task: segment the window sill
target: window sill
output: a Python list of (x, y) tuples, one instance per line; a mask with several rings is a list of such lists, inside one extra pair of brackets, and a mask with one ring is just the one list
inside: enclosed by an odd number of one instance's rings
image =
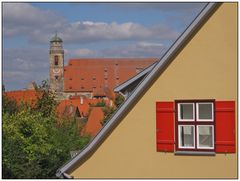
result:
[(215, 152), (211, 152), (197, 151), (179, 151), (175, 152), (175, 155), (192, 155), (207, 156), (214, 156), (217, 154)]

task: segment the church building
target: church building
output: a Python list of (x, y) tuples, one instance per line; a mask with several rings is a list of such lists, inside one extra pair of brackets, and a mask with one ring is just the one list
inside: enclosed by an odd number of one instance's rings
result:
[(49, 72), (50, 88), (59, 95), (62, 99), (71, 96), (81, 95), (89, 98), (96, 97), (107, 97), (111, 99), (114, 97), (113, 89), (117, 86), (121, 84), (142, 71), (142, 70), (156, 62), (159, 59), (155, 58), (84, 58), (70, 59), (67, 65), (64, 67), (64, 57), (63, 42), (61, 38), (56, 34), (50, 41), (50, 46), (49, 57), (50, 67)]

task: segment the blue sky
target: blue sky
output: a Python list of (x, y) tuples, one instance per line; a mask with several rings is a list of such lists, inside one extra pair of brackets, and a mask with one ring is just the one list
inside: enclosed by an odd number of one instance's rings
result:
[(7, 90), (13, 90), (24, 89), (30, 81), (35, 81), (39, 83), (43, 80), (48, 78), (49, 63), (48, 59), (49, 41), (57, 30), (59, 35), (64, 41), (65, 59), (65, 66), (69, 58), (94, 57), (161, 57), (162, 55), (193, 20), (205, 5), (204, 3), (3, 3), (3, 83)]

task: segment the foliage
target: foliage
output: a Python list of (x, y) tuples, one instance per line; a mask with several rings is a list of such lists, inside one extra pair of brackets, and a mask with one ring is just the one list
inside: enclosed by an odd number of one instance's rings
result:
[(47, 117), (53, 114), (55, 114), (55, 108), (57, 104), (56, 100), (54, 99), (56, 98), (54, 93), (50, 90), (50, 87), (48, 81), (44, 81), (46, 80), (42, 81), (42, 84), (36, 87), (36, 91), (38, 92), (38, 98), (37, 102), (35, 106), (35, 110), (41, 111), (40, 112), (44, 115), (42, 116)]
[(102, 125), (104, 125), (108, 120), (113, 113), (116, 109), (113, 107), (107, 106), (103, 108), (102, 109), (104, 113), (104, 118), (101, 122)]
[(54, 96), (49, 90), (40, 87), (40, 92), (43, 93), (43, 97), (39, 97), (36, 107), (32, 108), (28, 106), (24, 106), (17, 111), (12, 112), (10, 111), (3, 111), (2, 123), (3, 137), (2, 158), (3, 178), (36, 178), (34, 179), (43, 178), (55, 178), (56, 170), (66, 162), (70, 157), (70, 151), (74, 151), (82, 149), (89, 141), (91, 137), (81, 137), (79, 133), (80, 133), (75, 119), (68, 119), (60, 120), (56, 116), (54, 111), (55, 109), (55, 100), (53, 100)]
[(106, 104), (104, 100), (101, 101), (96, 103), (95, 106), (96, 107), (102, 107), (106, 106)]
[(124, 96), (120, 95), (122, 94), (117, 94), (117, 95), (114, 101), (114, 104), (118, 107), (123, 103), (125, 99)]
[(3, 94), (2, 99), (2, 109), (3, 113), (13, 114), (17, 112), (18, 111), (18, 107), (16, 101), (13, 99), (8, 98), (5, 94)]

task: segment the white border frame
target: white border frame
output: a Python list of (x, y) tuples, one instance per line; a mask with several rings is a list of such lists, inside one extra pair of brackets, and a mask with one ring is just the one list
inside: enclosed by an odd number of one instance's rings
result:
[[(195, 107), (194, 103), (178, 103), (178, 121), (181, 122), (185, 122), (183, 121), (188, 122), (194, 122), (195, 120)], [(180, 114), (181, 116), (180, 111), (180, 105), (183, 104), (191, 104), (193, 108), (193, 119), (181, 119)]]
[[(178, 148), (183, 149), (195, 149), (195, 125), (178, 125)], [(193, 127), (193, 146), (192, 147), (188, 146), (187, 147), (185, 146), (181, 146), (181, 142), (180, 144), (181, 140), (180, 142), (181, 138), (181, 134), (180, 133), (181, 131), (180, 127), (184, 127), (182, 126), (188, 126)]]
[[(214, 120), (214, 110), (213, 103), (211, 102), (197, 102), (196, 105), (196, 121), (209, 122), (213, 122)], [(212, 108), (212, 119), (200, 119), (199, 116), (199, 104), (211, 104)]]
[[(214, 149), (214, 125), (197, 125), (197, 149)], [(199, 144), (199, 127), (212, 127), (212, 140), (213, 146), (211, 147), (200, 147)]]

